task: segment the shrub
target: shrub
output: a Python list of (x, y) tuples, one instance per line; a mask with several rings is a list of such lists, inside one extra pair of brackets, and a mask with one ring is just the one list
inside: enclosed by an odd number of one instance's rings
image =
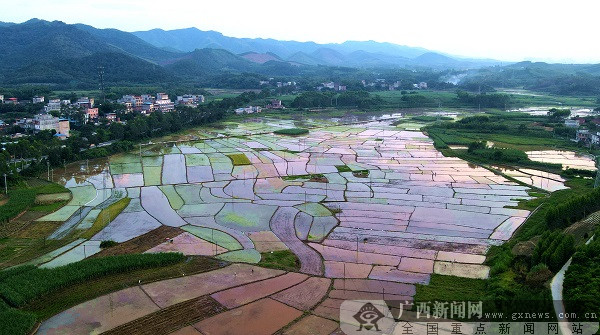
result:
[(553, 274), (550, 270), (545, 264), (541, 263), (533, 266), (527, 275), (526, 278), (527, 283), (531, 285), (540, 285), (552, 278)]
[(106, 241), (101, 241), (100, 246), (100, 248), (105, 249), (103, 248), (108, 248), (114, 246), (118, 244), (117, 242), (110, 240), (104, 240)]
[(291, 135), (293, 136), (305, 134), (309, 133), (309, 131), (308, 129), (300, 128), (289, 128), (287, 129), (283, 129), (275, 130), (274, 132), (275, 134), (284, 135)]

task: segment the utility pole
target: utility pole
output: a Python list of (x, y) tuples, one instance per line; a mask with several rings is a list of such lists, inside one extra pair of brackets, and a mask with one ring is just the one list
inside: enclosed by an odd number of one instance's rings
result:
[(7, 194), (7, 175), (5, 172), (4, 174), (5, 194)]
[(594, 188), (596, 188), (600, 186), (600, 169), (599, 171), (600, 163), (600, 157), (596, 157), (596, 162), (597, 172), (595, 180)]

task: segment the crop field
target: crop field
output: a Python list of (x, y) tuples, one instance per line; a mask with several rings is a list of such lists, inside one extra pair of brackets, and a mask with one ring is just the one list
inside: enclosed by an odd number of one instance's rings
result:
[[(163, 282), (145, 285), (144, 290), (164, 309), (187, 300), (208, 295), (234, 313), (237, 309), (258, 310), (258, 319), (268, 320), (272, 309), (283, 312), (276, 330), (300, 316), (302, 311), (311, 310), (310, 318), (302, 318), (297, 324), (323, 323), (338, 317), (340, 301), (349, 297), (369, 299), (383, 290), (392, 297), (412, 301), (417, 285), (428, 285), (432, 275), (452, 275), (474, 280), (488, 278), (490, 269), (483, 263), (489, 247), (504, 244), (525, 220), (530, 211), (515, 208), (521, 200), (531, 199), (528, 187), (454, 157), (445, 157), (435, 149), (431, 140), (419, 131), (401, 130), (389, 121), (360, 123), (351, 125), (328, 124), (294, 136), (263, 134), (264, 130), (289, 128), (291, 121), (266, 119), (261, 122), (240, 124), (221, 130), (235, 136), (156, 146), (139, 154), (123, 154), (109, 160), (109, 169), (85, 177), (78, 172), (64, 178), (74, 197), (68, 206), (41, 219), (47, 221), (74, 221), (76, 231), (87, 231), (84, 237), (39, 258), (35, 264), (51, 268), (93, 256), (137, 252), (180, 252), (186, 255), (208, 256), (232, 263), (268, 264), (273, 270), (236, 264), (197, 277), (205, 282), (208, 275), (216, 287), (200, 286), (191, 290)], [(74, 319), (66, 316), (81, 312), (85, 304), (59, 314), (42, 324), (41, 333), (48, 332), (50, 324), (74, 330), (79, 322), (98, 322), (97, 332), (117, 327), (133, 327), (136, 319), (155, 313), (157, 308), (135, 288), (119, 294), (123, 308), (138, 304), (143, 307), (132, 313), (85, 313)], [(209, 331), (230, 318), (227, 310), (198, 321), (195, 328)], [(105, 209), (120, 207), (115, 216), (103, 221)], [(116, 246), (101, 250), (100, 243), (108, 240), (116, 242)], [(309, 301), (297, 301), (299, 292), (313, 292), (305, 297)], [(81, 218), (72, 215), (81, 208), (87, 210)], [(277, 269), (296, 269), (301, 273), (287, 273)], [(534, 179), (531, 170), (519, 177)], [(271, 296), (267, 305), (258, 298)], [(243, 275), (251, 269), (253, 278)], [(112, 191), (104, 195), (100, 192), (106, 188)], [(122, 199), (114, 197), (115, 192), (120, 192)], [(234, 270), (237, 276), (225, 277)], [(293, 307), (280, 307), (281, 302)]]
[[(433, 143), (440, 140), (454, 146), (467, 146), (476, 140), (490, 141), (499, 146), (519, 149), (534, 162), (563, 164), (580, 170), (594, 168), (592, 160), (560, 146), (565, 139), (539, 136), (532, 141), (516, 133), (498, 134), (438, 127), (430, 134), (417, 130), (426, 124), (430, 128), (449, 117), (431, 114), (403, 117), (403, 123), (390, 118), (359, 122), (355, 120), (309, 119), (300, 124), (292, 119), (265, 117), (248, 118), (246, 123), (228, 122), (202, 130), (202, 135), (189, 140), (154, 144), (86, 166), (65, 169), (58, 179), (71, 194), (39, 195), (39, 202), (61, 199), (68, 204), (53, 212), (38, 213), (34, 223), (18, 234), (36, 236), (37, 241), (11, 240), (8, 248), (0, 249), (0, 262), (14, 257), (42, 270), (52, 270), (87, 259), (126, 254), (183, 253), (185, 260), (207, 257), (221, 268), (205, 273), (187, 274), (187, 265), (169, 266), (170, 279), (124, 286), (121, 291), (101, 290), (102, 296), (78, 293), (79, 302), (46, 309), (39, 333), (139, 331), (209, 333), (245, 323), (249, 331), (257, 328), (292, 333), (320, 327), (318, 332), (331, 333), (337, 329), (341, 303), (348, 299), (387, 299), (407, 301), (441, 298), (480, 297), (497, 265), (486, 262), (487, 253), (508, 246), (507, 241), (527, 228), (520, 229), (542, 198), (552, 198), (574, 187), (570, 178), (559, 171), (547, 172), (532, 166), (475, 165), (460, 158), (442, 154)], [(291, 134), (276, 130), (306, 128), (310, 131)], [(35, 253), (23, 253), (21, 244), (38, 249)]]

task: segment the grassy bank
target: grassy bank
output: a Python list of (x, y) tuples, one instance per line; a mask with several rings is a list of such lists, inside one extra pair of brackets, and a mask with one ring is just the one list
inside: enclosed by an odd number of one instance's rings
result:
[(91, 238), (98, 233), (119, 215), (129, 204), (131, 199), (129, 198), (123, 198), (112, 204), (106, 208), (101, 211), (91, 227), (84, 233), (80, 236), (87, 239)]

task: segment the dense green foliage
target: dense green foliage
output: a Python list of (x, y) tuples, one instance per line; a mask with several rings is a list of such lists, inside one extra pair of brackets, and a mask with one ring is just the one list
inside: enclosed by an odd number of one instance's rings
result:
[(536, 246), (531, 260), (532, 264), (546, 264), (551, 271), (556, 272), (560, 270), (560, 269), (572, 255), (575, 250), (575, 240), (573, 236), (559, 231), (549, 231), (544, 233)]
[(520, 150), (508, 148), (504, 148), (486, 147), (485, 142), (473, 142), (470, 143), (467, 151), (469, 155), (472, 155), (484, 160), (497, 163), (511, 163), (518, 164), (529, 163), (531, 162), (528, 157), (526, 153)]
[(5, 204), (0, 206), (0, 224), (4, 223), (18, 215), (25, 210), (30, 207), (34, 203), (36, 194), (36, 189), (31, 189), (23, 188), (10, 191), (8, 195), (9, 199)]
[(31, 330), (36, 323), (36, 315), (32, 313), (12, 308), (8, 308), (4, 309), (0, 306), (0, 334), (13, 335), (24, 335), (29, 334)]
[(457, 94), (458, 100), (463, 103), (475, 107), (503, 108), (505, 108), (510, 102), (510, 97), (506, 94), (493, 93), (491, 94), (484, 93), (478, 94), (473, 94), (463, 91), (458, 91)]
[(101, 258), (93, 258), (52, 269), (47, 269), (28, 267), (16, 273), (12, 273), (0, 279), (0, 297), (12, 306), (20, 307), (37, 298), (54, 290), (97, 277), (134, 270), (172, 264), (180, 261), (185, 257), (178, 253), (165, 253), (161, 254), (139, 254), (112, 256)]
[(279, 129), (274, 131), (275, 134), (284, 135), (293, 135), (291, 136), (301, 135), (309, 133), (309, 131), (308, 129), (300, 128), (288, 128), (284, 129)]
[(515, 88), (523, 88), (529, 90), (548, 92), (553, 94), (566, 95), (596, 95), (600, 94), (600, 67), (595, 64), (550, 64), (539, 62), (534, 63), (527, 61), (500, 67), (489, 67), (476, 70), (474, 75), (463, 81), (462, 85), (485, 85), (494, 87)]
[(600, 286), (600, 237), (600, 229), (597, 229), (594, 240), (587, 245), (582, 245), (574, 255), (572, 263), (566, 272), (563, 286), (564, 290), (563, 294), (567, 313), (577, 313), (580, 317), (587, 313), (595, 313), (600, 316)]
[(118, 245), (118, 243), (112, 240), (102, 240), (100, 244), (100, 248), (104, 249), (105, 248), (109, 248)]
[(552, 207), (546, 214), (546, 223), (549, 228), (564, 228), (584, 218), (588, 215), (596, 211), (600, 210), (600, 187), (590, 192), (573, 198), (565, 202)]
[(461, 301), (466, 300), (473, 301), (477, 301), (486, 294), (486, 281), (481, 279), (474, 279), (452, 276), (448, 276), (436, 274), (432, 274), (429, 284), (425, 285), (417, 285), (417, 290), (414, 298), (416, 302), (439, 301)]
[(261, 259), (258, 265), (263, 267), (275, 269), (279, 269), (287, 271), (298, 271), (300, 268), (300, 262), (296, 255), (292, 252), (288, 250), (278, 250), (280, 251), (266, 252), (261, 254)]
[(338, 94), (331, 92), (321, 92), (311, 91), (309, 92), (304, 92), (297, 96), (291, 103), (291, 107), (298, 108), (307, 108), (340, 107), (355, 107), (361, 109), (367, 109), (382, 104), (383, 100), (378, 96), (365, 91), (348, 91)]

